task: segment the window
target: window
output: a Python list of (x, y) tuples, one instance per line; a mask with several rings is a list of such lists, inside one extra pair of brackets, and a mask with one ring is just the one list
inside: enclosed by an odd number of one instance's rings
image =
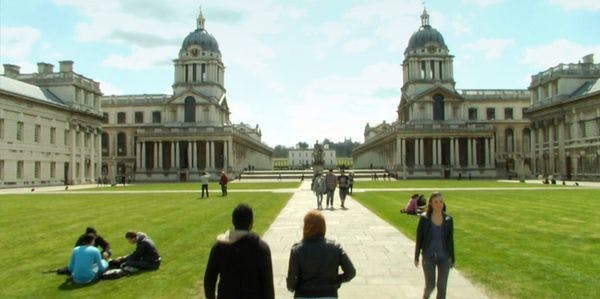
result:
[(3, 139), (4, 137), (4, 119), (0, 119), (0, 139)]
[(108, 156), (109, 154), (109, 135), (106, 133), (102, 133), (101, 138), (101, 148), (102, 156)]
[(0, 160), (0, 180), (4, 180), (4, 160)]
[(75, 135), (75, 144), (76, 146), (80, 146), (81, 142), (80, 138), (81, 134), (78, 132), (76, 132)]
[(486, 114), (487, 120), (494, 120), (495, 118), (495, 108), (487, 108), (486, 110)]
[(425, 61), (421, 61), (420, 77), (421, 79), (425, 79), (426, 69), (426, 63)]
[(24, 161), (20, 160), (22, 161), (17, 161), (16, 177), (17, 179), (21, 179), (23, 178), (24, 162)]
[(443, 79), (443, 62), (441, 61), (439, 61), (438, 77), (439, 79)]
[(509, 128), (505, 130), (505, 144), (506, 152), (510, 153), (514, 152), (514, 137), (513, 130), (510, 128)]
[(152, 116), (152, 122), (155, 123), (161, 123), (161, 112), (159, 111), (153, 111)]
[(125, 124), (126, 122), (126, 116), (125, 112), (118, 112), (117, 115), (117, 123), (120, 124)]
[(69, 145), (69, 134), (70, 134), (69, 130), (64, 130), (64, 145)]
[(525, 118), (526, 118), (528, 108), (522, 108), (522, 116), (520, 117)]
[(206, 73), (206, 64), (202, 63), (204, 64), (201, 64), (201, 82), (205, 82), (207, 78), (205, 77), (207, 76)]
[(109, 114), (106, 112), (103, 113), (102, 123), (104, 124), (108, 124), (109, 122)]
[(55, 144), (56, 142), (56, 128), (52, 127), (50, 129), (50, 142), (51, 144)]
[(185, 110), (184, 121), (187, 122), (195, 122), (196, 106), (196, 102), (194, 98), (192, 97), (187, 97), (184, 104), (185, 106)]
[(40, 173), (41, 163), (40, 161), (36, 161), (34, 165), (34, 178), (39, 179), (40, 177)]
[(84, 136), (84, 147), (88, 147), (89, 145), (90, 135), (89, 133), (85, 133)]
[(127, 154), (126, 151), (126, 134), (122, 132), (119, 132), (117, 135), (117, 155), (120, 156), (124, 156)]
[(144, 121), (143, 112), (135, 112), (134, 119), (135, 123), (143, 123)]
[(194, 64), (192, 66), (192, 81), (195, 82), (197, 81), (197, 66), (198, 65)]
[(76, 171), (75, 176), (78, 177), (80, 176), (80, 163), (78, 162), (76, 162)]
[(17, 124), (16, 139), (19, 141), (23, 141), (24, 127), (24, 123), (22, 122), (17, 122)]
[(477, 108), (469, 108), (468, 111), (468, 119), (471, 120), (477, 120)]
[(50, 165), (50, 176), (51, 178), (55, 178), (56, 174), (56, 162), (51, 162)]
[(189, 82), (189, 65), (185, 65), (185, 82)]
[(444, 120), (445, 118), (444, 99), (443, 95), (439, 94), (435, 94), (433, 98), (434, 99), (433, 108), (433, 120)]
[(41, 126), (39, 125), (35, 125), (34, 138), (34, 142), (35, 142), (39, 143), (40, 141)]
[(504, 118), (507, 120), (512, 120), (513, 118), (513, 108), (505, 108), (504, 111)]

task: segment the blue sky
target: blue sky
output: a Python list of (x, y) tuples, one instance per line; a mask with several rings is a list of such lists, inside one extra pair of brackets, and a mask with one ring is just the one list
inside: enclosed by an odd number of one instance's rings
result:
[[(37, 62), (50, 62), (58, 68), (58, 60), (73, 60), (75, 71), (100, 82), (104, 94), (172, 94), (173, 72), (172, 60), (176, 58), (183, 39), (194, 30), (199, 4), (206, 18), (206, 28), (218, 41), (226, 68), (225, 80), (232, 121), (261, 126), (264, 142), (271, 146), (279, 144), (290, 146), (302, 140), (309, 143), (326, 138), (337, 141), (347, 138), (362, 142), (365, 125), (394, 121), (401, 89), (403, 53), (411, 34), (418, 29), (423, 8), (421, 1), (401, 0), (354, 1), (350, 0), (321, 1), (316, 0), (294, 1), (260, 0), (251, 1), (143, 0), (1, 0), (0, 5), (0, 62), (20, 65), (22, 73), (35, 72)], [(600, 61), (600, 0), (466, 0), (444, 1), (426, 1), (432, 26), (442, 33), (454, 59), (454, 77), (458, 89), (527, 88), (530, 76), (557, 64), (577, 62), (585, 54), (596, 53), (596, 62)]]

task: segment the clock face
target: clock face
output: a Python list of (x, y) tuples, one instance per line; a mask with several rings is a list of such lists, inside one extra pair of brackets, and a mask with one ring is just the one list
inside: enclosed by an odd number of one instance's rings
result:
[(192, 49), (191, 52), (193, 56), (198, 56), (199, 50), (197, 49)]
[(436, 47), (434, 46), (429, 46), (427, 49), (429, 53), (434, 53), (436, 51)]

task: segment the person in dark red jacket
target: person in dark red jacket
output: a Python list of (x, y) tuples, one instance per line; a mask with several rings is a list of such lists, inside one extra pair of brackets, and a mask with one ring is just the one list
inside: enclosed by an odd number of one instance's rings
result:
[(221, 174), (219, 182), (220, 186), (221, 184), (222, 196), (226, 196), (227, 194), (227, 185), (229, 180), (225, 172), (223, 171)]
[[(223, 299), (233, 298), (238, 299), (269, 299), (274, 298), (274, 289), (271, 256), (269, 246), (257, 235), (250, 231), (253, 223), (253, 212), (251, 207), (246, 204), (240, 204), (233, 210), (232, 217), (234, 229), (219, 235), (211, 250), (204, 277), (204, 290), (206, 299), (212, 299), (216, 298)], [(219, 280), (217, 289), (215, 287), (217, 279)]]

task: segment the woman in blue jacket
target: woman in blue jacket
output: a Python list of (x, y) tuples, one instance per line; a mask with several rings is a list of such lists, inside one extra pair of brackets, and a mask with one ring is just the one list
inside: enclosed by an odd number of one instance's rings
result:
[(422, 256), (422, 264), (425, 277), (425, 285), (423, 298), (428, 298), (436, 286), (436, 267), (438, 272), (437, 283), (437, 299), (445, 298), (447, 282), (449, 271), (454, 265), (455, 261), (453, 235), (453, 220), (451, 216), (445, 213), (446, 208), (442, 194), (438, 192), (431, 194), (427, 208), (426, 213), (422, 214), (420, 218), (417, 230), (414, 263), (418, 268), (420, 253)]

